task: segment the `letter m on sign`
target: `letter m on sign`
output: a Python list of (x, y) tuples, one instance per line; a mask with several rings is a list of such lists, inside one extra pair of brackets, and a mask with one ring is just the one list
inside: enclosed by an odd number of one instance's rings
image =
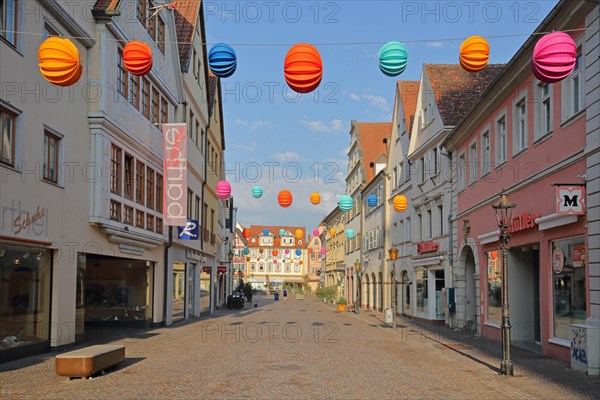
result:
[(585, 214), (585, 188), (577, 186), (558, 186), (556, 190), (557, 202), (557, 213), (562, 214), (570, 214), (581, 215)]

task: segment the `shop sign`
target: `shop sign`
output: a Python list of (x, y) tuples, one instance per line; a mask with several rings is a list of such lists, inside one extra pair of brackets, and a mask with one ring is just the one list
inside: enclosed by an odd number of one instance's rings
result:
[(578, 268), (585, 267), (586, 261), (586, 256), (585, 245), (579, 245), (573, 247), (573, 266), (574, 268)]
[(564, 255), (562, 250), (560, 247), (556, 247), (553, 252), (552, 255), (552, 263), (553, 269), (555, 274), (559, 274), (562, 272), (564, 265)]
[(217, 268), (217, 272), (220, 273), (225, 273), (227, 270), (227, 266), (218, 266)]
[(175, 124), (162, 124), (164, 160), (164, 205), (165, 209), (164, 218), (164, 224), (174, 226), (184, 226), (187, 222), (187, 139), (186, 130), (187, 128), (185, 123), (179, 123)]
[(205, 273), (210, 274), (212, 270), (212, 267), (208, 266), (204, 266), (203, 268), (202, 266), (202, 272)]
[(247, 260), (243, 257), (234, 257), (233, 262), (236, 264), (245, 263), (246, 261)]
[(528, 213), (524, 213), (520, 215), (513, 217), (511, 226), (507, 229), (509, 233), (513, 233), (521, 231), (535, 227), (536, 225), (535, 219), (536, 219), (542, 216), (540, 214), (536, 214), (532, 215)]
[(190, 249), (187, 249), (186, 252), (186, 256), (189, 260), (190, 259), (197, 261), (200, 261), (201, 257), (201, 254)]
[(187, 220), (186, 226), (178, 226), (178, 239), (183, 240), (198, 240), (199, 224), (199, 220)]
[(10, 231), (12, 235), (33, 238), (46, 238), (48, 230), (48, 209), (37, 205), (36, 208), (27, 209), (23, 209), (21, 205), (21, 201), (17, 201), (15, 206), (15, 200), (12, 199), (10, 205), (2, 206), (0, 215), (1, 227), (1, 231)]
[(556, 212), (559, 214), (564, 214), (585, 215), (585, 188), (582, 186), (558, 186), (556, 189), (557, 205)]
[(431, 241), (427, 242), (417, 243), (417, 250), (418, 254), (421, 254), (430, 252), (434, 252), (438, 250), (439, 246), (440, 245), (436, 242)]
[(143, 256), (144, 252), (143, 248), (131, 245), (123, 244), (119, 244), (119, 252), (123, 254), (125, 254), (137, 256)]

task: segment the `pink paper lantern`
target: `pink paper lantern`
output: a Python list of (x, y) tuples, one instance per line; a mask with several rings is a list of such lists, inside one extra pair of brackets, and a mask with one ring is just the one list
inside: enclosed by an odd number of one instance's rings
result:
[(277, 260), (275, 258), (273, 261), (274, 264), (277, 264)]
[(576, 43), (570, 35), (562, 32), (554, 32), (544, 35), (536, 44), (533, 51), (532, 68), (534, 76), (541, 81), (547, 83), (553, 83), (561, 81), (569, 75), (575, 67), (577, 51)]
[(285, 249), (285, 254), (289, 254), (290, 250), (289, 249)]
[(319, 236), (319, 231), (320, 230), (317, 229), (313, 230), (313, 236)]
[(216, 188), (216, 192), (219, 198), (227, 198), (230, 196), (231, 192), (231, 187), (230, 183), (224, 180), (218, 182)]
[(327, 248), (323, 247), (320, 249), (320, 254), (324, 254), (322, 255), (326, 254), (326, 249)]

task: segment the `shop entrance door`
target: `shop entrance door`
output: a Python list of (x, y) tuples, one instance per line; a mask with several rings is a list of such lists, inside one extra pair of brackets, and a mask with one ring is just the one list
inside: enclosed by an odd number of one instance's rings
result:
[(532, 253), (533, 259), (532, 265), (534, 278), (534, 341), (541, 345), (541, 336), (540, 313), (540, 287), (539, 264), (540, 260), (539, 253), (539, 249), (534, 249)]
[(187, 270), (187, 281), (188, 283), (186, 293), (187, 298), (186, 303), (187, 307), (186, 318), (188, 318), (196, 314), (195, 290), (194, 291), (195, 285), (195, 276), (196, 266), (193, 264), (189, 264)]

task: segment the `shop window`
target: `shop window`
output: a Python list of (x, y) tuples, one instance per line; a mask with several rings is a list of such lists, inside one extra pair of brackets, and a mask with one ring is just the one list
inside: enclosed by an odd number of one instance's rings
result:
[(172, 315), (173, 321), (184, 319), (185, 315), (185, 282), (186, 268), (185, 263), (173, 263), (173, 277), (172, 300)]
[(501, 252), (497, 250), (485, 253), (487, 268), (487, 322), (495, 323), (499, 325), (501, 324), (501, 292), (502, 280), (501, 273), (502, 261)]
[(569, 340), (570, 324), (581, 324), (585, 322), (586, 316), (586, 282), (587, 254), (583, 236), (554, 242), (552, 247), (553, 286), (554, 322), (554, 337)]
[(444, 319), (445, 311), (444, 293), (445, 283), (445, 277), (444, 270), (434, 270), (435, 280), (435, 290), (436, 312), (436, 319)]
[(210, 303), (211, 281), (211, 274), (212, 270), (210, 266), (202, 269), (200, 283), (200, 313), (206, 313), (210, 312)]
[(45, 249), (7, 245), (3, 244), (0, 247), (0, 274), (3, 278), (0, 282), (0, 293), (2, 297), (0, 304), (0, 358), (2, 358), (2, 351), (49, 340), (50, 312), (52, 270), (51, 265), (51, 253)]
[(416, 312), (422, 316), (428, 317), (428, 279), (426, 270), (419, 270), (415, 272), (416, 278)]

